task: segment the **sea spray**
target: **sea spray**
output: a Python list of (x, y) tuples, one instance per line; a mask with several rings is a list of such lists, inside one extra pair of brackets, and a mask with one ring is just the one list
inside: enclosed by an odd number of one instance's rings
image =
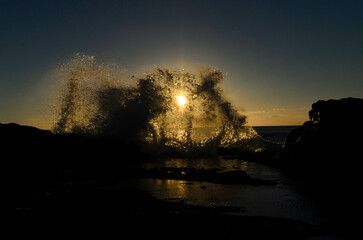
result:
[[(224, 75), (221, 71), (213, 67), (208, 67), (197, 73), (184, 71), (171, 71), (165, 68), (156, 68), (135, 80), (134, 84), (129, 85), (109, 66), (97, 63), (94, 57), (80, 54), (76, 54), (74, 58), (62, 68), (64, 79), (63, 89), (58, 112), (58, 120), (53, 128), (53, 132), (60, 134), (67, 133), (113, 138), (123, 142), (131, 142), (140, 144), (149, 151), (161, 153), (171, 148), (188, 155), (205, 155), (216, 154), (219, 147), (245, 148), (246, 140), (259, 139), (258, 134), (250, 127), (246, 126), (246, 116), (240, 114), (226, 98), (221, 88)], [(201, 129), (208, 134), (198, 134)], [(182, 104), (178, 99), (182, 98)]]

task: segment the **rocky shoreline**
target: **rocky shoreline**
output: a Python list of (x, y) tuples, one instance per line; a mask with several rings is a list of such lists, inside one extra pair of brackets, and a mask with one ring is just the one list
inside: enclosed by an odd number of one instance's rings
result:
[[(341, 226), (333, 225), (335, 229), (308, 224), (297, 220), (267, 217), (234, 216), (226, 213), (237, 209), (229, 208), (208, 208), (158, 200), (140, 189), (126, 190), (119, 187), (126, 178), (151, 178), (209, 182), (221, 184), (274, 185), (274, 181), (249, 177), (245, 171), (223, 171), (219, 169), (170, 168), (131, 169), (128, 165), (129, 160), (135, 161), (153, 159), (150, 155), (143, 153), (137, 145), (125, 144), (109, 139), (98, 139), (71, 134), (57, 135), (45, 130), (14, 124), (0, 124), (0, 146), (2, 157), (0, 169), (1, 205), (1, 217), (7, 222), (2, 227), (2, 236), (6, 238), (32, 238), (36, 237), (58, 239), (70, 238), (85, 239), (108, 239), (154, 237), (164, 239), (172, 237), (177, 239), (194, 238), (224, 239), (240, 237), (246, 239), (311, 239), (315, 236), (336, 236), (353, 240), (362, 224), (361, 217), (363, 210), (360, 204), (363, 200), (360, 191), (360, 171), (359, 164), (361, 153), (362, 140), (354, 137), (363, 135), (363, 99), (349, 99), (321, 101), (314, 104), (309, 114), (311, 119), (302, 126), (291, 132), (280, 152), (273, 150), (256, 153), (240, 152), (235, 149), (219, 149), (218, 153), (225, 158), (243, 158), (252, 161), (257, 161), (290, 171), (301, 178), (304, 191), (318, 201), (328, 211), (334, 208), (334, 217), (344, 219)], [(349, 230), (349, 224), (356, 227)]]
[[(0, 216), (7, 223), (1, 226), (1, 239), (26, 239), (33, 238), (70, 239), (113, 239), (126, 238), (139, 239), (147, 237), (182, 239), (189, 238), (226, 239), (240, 237), (247, 239), (309, 239), (314, 236), (329, 235), (334, 234), (332, 230), (325, 227), (316, 226), (296, 220), (268, 217), (235, 216), (227, 214), (239, 210), (232, 207), (217, 207), (211, 208), (187, 205), (181, 202), (174, 203), (156, 199), (146, 192), (136, 189), (126, 190), (119, 187), (125, 177), (147, 177), (165, 179), (181, 179), (193, 181), (208, 181), (226, 184), (261, 184), (265, 185), (276, 184), (272, 181), (250, 178), (244, 171), (222, 172), (218, 169), (205, 170), (189, 168), (138, 169), (132, 171), (128, 168), (126, 159), (141, 160), (150, 157), (137, 150), (135, 146), (123, 146), (108, 140), (91, 139), (71, 134), (65, 135), (55, 135), (48, 131), (14, 124), (0, 124), (1, 149), (3, 156), (1, 163), (1, 197)], [(122, 157), (114, 159), (114, 150), (123, 151)]]

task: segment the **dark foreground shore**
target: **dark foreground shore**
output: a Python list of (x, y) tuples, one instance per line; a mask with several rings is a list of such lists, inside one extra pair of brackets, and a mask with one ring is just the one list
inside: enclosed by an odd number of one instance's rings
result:
[(1, 216), (5, 224), (2, 224), (1, 239), (139, 239), (149, 238), (166, 239), (312, 239), (316, 236), (331, 236), (337, 233), (326, 227), (316, 226), (295, 220), (279, 218), (266, 217), (234, 216), (233, 213), (239, 209), (225, 207), (217, 208), (209, 208), (186, 205), (182, 203), (172, 203), (156, 199), (145, 192), (135, 189), (124, 189), (119, 187), (117, 182), (108, 183), (88, 178), (84, 175), (82, 180), (68, 180), (39, 185), (16, 191), (2, 192)]
[(92, 139), (75, 135), (54, 135), (50, 132), (15, 124), (0, 124), (2, 155), (0, 181), (1, 192), (0, 216), (3, 222), (0, 233), (1, 239), (138, 239), (146, 238), (171, 239), (311, 239), (321, 236), (328, 236), (330, 240), (334, 236), (341, 236), (341, 233), (328, 226), (317, 226), (295, 220), (261, 216), (239, 216), (235, 214), (239, 209), (228, 207), (212, 208), (186, 205), (182, 202), (172, 203), (157, 199), (145, 192), (133, 187), (125, 188), (124, 180), (132, 177), (168, 179), (185, 179), (191, 181), (211, 181), (215, 183), (234, 184), (251, 184), (274, 185), (273, 181), (251, 178), (243, 171), (220, 173), (216, 170), (198, 170), (191, 168), (173, 169), (140, 169), (134, 172), (128, 170), (128, 163), (134, 161), (152, 161), (152, 157), (146, 155), (139, 151), (136, 146), (124, 145), (105, 139)]
[[(59, 135), (32, 127), (9, 124), (0, 124), (0, 148), (1, 152), (0, 173), (0, 215), (2, 222), (0, 233), (0, 239), (142, 239), (146, 238), (171, 239), (363, 239), (363, 213), (361, 187), (361, 169), (358, 165), (360, 160), (362, 140), (354, 137), (363, 135), (362, 122), (363, 100), (350, 98), (340, 100), (320, 101), (314, 104), (309, 114), (311, 120), (290, 133), (283, 148), (261, 152), (242, 152), (237, 149), (219, 148), (217, 152), (225, 159), (236, 158), (258, 162), (288, 172), (292, 178), (298, 179), (301, 192), (316, 202), (317, 212), (323, 212), (331, 221), (323, 227), (292, 219), (262, 216), (248, 216), (239, 214), (240, 209), (231, 207), (204, 207), (185, 204), (182, 200), (178, 202), (170, 202), (158, 199), (135, 186), (128, 186), (127, 181), (136, 178), (147, 178), (221, 184), (270, 187), (279, 185), (273, 180), (250, 177), (244, 170), (207, 169), (191, 167), (134, 168), (132, 163), (154, 161), (156, 157), (144, 153), (138, 145), (110, 139), (89, 137), (72, 134)], [(171, 149), (166, 157), (175, 157), (179, 154)]]
[[(331, 224), (317, 226), (297, 220), (263, 216), (242, 216), (238, 214), (239, 209), (228, 207), (211, 207), (191, 206), (181, 202), (168, 202), (155, 198), (146, 192), (131, 186), (125, 188), (125, 180), (132, 178), (149, 178), (209, 182), (216, 184), (240, 184), (269, 187), (274, 186), (276, 182), (266, 179), (252, 178), (243, 171), (221, 171), (221, 169), (171, 168), (131, 169), (129, 164), (141, 161), (153, 161), (153, 156), (144, 153), (137, 144), (123, 143), (116, 140), (87, 137), (73, 134), (58, 135), (31, 127), (14, 124), (0, 124), (0, 217), (3, 223), (0, 227), (0, 239), (141, 239), (146, 238), (171, 239), (363, 239), (362, 227), (363, 223), (362, 217), (361, 170), (359, 166), (362, 142), (363, 99), (349, 99), (321, 101), (314, 104), (309, 114), (312, 119), (291, 133), (281, 151), (277, 152), (270, 151), (257, 153), (240, 152), (233, 149), (219, 149), (218, 153), (225, 158), (236, 157), (269, 165), (292, 173), (292, 176), (302, 180), (301, 190), (316, 202), (317, 210), (322, 210), (331, 217)], [(276, 154), (280, 154), (280, 158), (272, 158)], [(170, 151), (171, 157), (176, 151)]]

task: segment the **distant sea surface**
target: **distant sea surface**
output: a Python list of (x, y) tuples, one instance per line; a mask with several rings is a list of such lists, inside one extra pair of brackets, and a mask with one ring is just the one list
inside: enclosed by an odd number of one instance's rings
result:
[[(273, 143), (280, 144), (284, 144), (286, 138), (292, 130), (297, 128), (300, 126), (255, 126), (253, 127), (252, 127), (258, 134), (266, 140)], [(195, 139), (201, 139), (210, 137), (215, 129), (216, 128), (210, 127), (193, 127), (191, 134), (192, 138)], [(176, 132), (179, 130), (175, 129), (169, 129)]]
[(252, 128), (260, 135), (260, 136), (269, 141), (275, 143), (280, 144), (284, 144), (286, 138), (292, 130), (297, 128), (300, 126), (256, 126)]

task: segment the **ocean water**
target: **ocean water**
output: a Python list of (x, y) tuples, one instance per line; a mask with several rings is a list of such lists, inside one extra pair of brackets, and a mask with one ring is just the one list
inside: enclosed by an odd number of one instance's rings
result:
[(275, 143), (279, 144), (283, 144), (286, 138), (290, 132), (294, 129), (298, 128), (300, 126), (256, 126), (252, 128), (260, 135), (260, 136), (269, 141)]
[(222, 184), (218, 184), (207, 182), (199, 182), (179, 180), (157, 179), (141, 179), (131, 180), (130, 186), (136, 186), (141, 189), (149, 192), (156, 198), (168, 201), (177, 202), (181, 202), (192, 205), (211, 207), (233, 207), (241, 210), (237, 212), (233, 212), (233, 214), (250, 216), (261, 216), (280, 217), (294, 219), (315, 224), (324, 224), (325, 220), (317, 215), (313, 201), (307, 197), (299, 193), (296, 183), (287, 175), (274, 168), (269, 167), (262, 164), (241, 159), (224, 159), (219, 157), (217, 158), (195, 158), (191, 159), (183, 158), (172, 158), (158, 161), (146, 164), (145, 168), (162, 167), (173, 167), (206, 168), (204, 169), (218, 168), (223, 171), (244, 170), (251, 177), (275, 181), (278, 183), (274, 186), (239, 184), (234, 185)]
[[(314, 224), (327, 224), (328, 220), (322, 216), (317, 212), (317, 208), (312, 200), (300, 193), (298, 185), (294, 178), (276, 168), (273, 168), (257, 162), (240, 159), (226, 159), (222, 157), (216, 157), (212, 158), (175, 158), (161, 159), (149, 162), (145, 162), (136, 167), (151, 168), (157, 168), (161, 167), (209, 169), (217, 168), (223, 171), (244, 170), (250, 177), (276, 181), (278, 183), (274, 186), (239, 184), (234, 185), (178, 180), (156, 179), (143, 179), (129, 180), (128, 186), (136, 187), (149, 192), (158, 199), (175, 202), (181, 202), (192, 205), (211, 207), (231, 207), (239, 209), (240, 211), (225, 214), (233, 214), (251, 216), (263, 216), (278, 217), (294, 219)], [(270, 141), (277, 143), (283, 143), (284, 139), (294, 127), (289, 126), (287, 127), (258, 127), (256, 130), (265, 138)]]

